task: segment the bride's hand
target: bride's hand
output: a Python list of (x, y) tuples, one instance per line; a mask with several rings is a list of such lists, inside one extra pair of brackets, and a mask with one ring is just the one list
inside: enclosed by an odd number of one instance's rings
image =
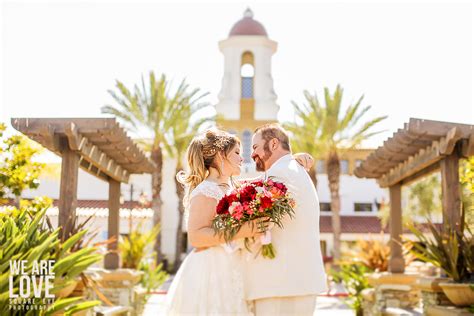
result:
[(312, 156), (310, 154), (306, 153), (297, 153), (293, 155), (293, 157), (298, 163), (304, 167), (306, 171), (309, 171), (314, 164), (314, 160)]

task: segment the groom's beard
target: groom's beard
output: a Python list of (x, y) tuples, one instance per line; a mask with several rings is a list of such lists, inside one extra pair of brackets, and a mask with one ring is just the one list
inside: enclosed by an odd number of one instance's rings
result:
[(263, 150), (264, 148), (264, 156), (260, 158), (260, 156), (256, 156), (254, 159), (254, 160), (256, 164), (256, 170), (261, 172), (266, 171), (265, 164), (269, 159), (271, 157), (272, 153), (269, 148), (269, 142), (266, 142), (264, 145)]

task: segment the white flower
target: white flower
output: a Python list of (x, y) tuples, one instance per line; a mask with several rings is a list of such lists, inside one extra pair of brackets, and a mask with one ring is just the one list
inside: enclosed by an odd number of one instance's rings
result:
[(263, 193), (264, 192), (264, 188), (262, 187), (256, 187), (255, 190), (259, 193)]

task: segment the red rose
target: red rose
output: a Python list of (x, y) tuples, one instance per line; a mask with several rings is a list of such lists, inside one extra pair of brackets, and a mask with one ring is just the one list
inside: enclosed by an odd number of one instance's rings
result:
[(237, 195), (237, 193), (233, 192), (235, 193), (232, 193), (228, 195), (227, 196), (227, 200), (228, 198), (229, 205), (233, 203), (234, 202), (240, 201), (239, 200), (239, 199)]
[(260, 180), (252, 182), (253, 185), (257, 187), (262, 187), (264, 182), (262, 181), (264, 180)]
[(244, 201), (251, 201), (255, 199), (257, 192), (255, 188), (255, 187), (249, 185), (249, 186), (244, 187), (240, 192), (241, 200)]
[(230, 204), (227, 196), (224, 196), (218, 203), (216, 207), (216, 213), (219, 214), (229, 214), (229, 208)]
[(266, 196), (265, 196), (261, 198), (261, 207), (265, 209), (270, 208), (272, 206), (272, 202), (271, 198), (270, 198)]

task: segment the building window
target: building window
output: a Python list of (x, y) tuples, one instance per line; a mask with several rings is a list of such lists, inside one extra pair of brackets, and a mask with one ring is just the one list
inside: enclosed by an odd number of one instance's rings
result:
[(362, 164), (362, 160), (358, 159), (355, 161), (355, 166), (356, 168), (360, 166)]
[(354, 203), (354, 211), (357, 212), (372, 212), (372, 204), (370, 203)]
[(317, 160), (316, 165), (316, 172), (319, 174), (324, 174), (326, 173), (325, 162), (324, 160)]
[(341, 160), (340, 163), (340, 170), (341, 174), (349, 174), (349, 161), (347, 160)]
[(329, 212), (331, 211), (331, 207), (330, 203), (321, 202), (320, 205), (320, 211)]
[(251, 155), (251, 142), (252, 134), (249, 130), (245, 130), (242, 134), (242, 151), (243, 149), (242, 155), (244, 159), (244, 163), (250, 163), (252, 162)]

